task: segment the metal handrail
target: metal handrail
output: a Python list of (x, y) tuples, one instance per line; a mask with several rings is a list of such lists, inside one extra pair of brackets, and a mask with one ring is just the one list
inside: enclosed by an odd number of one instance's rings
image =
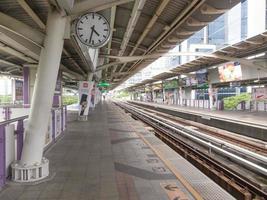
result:
[[(23, 116), (16, 118), (11, 119), (0, 122), (0, 126), (15, 122), (21, 120), (23, 120), (29, 117), (29, 115), (24, 115), (26, 116)], [(65, 108), (66, 110), (66, 107), (68, 106), (64, 105), (58, 108), (65, 110), (63, 109)]]
[(27, 115), (20, 117), (7, 120), (6, 120), (2, 122), (0, 122), (0, 126), (15, 122), (21, 120), (23, 120), (29, 117), (30, 116)]

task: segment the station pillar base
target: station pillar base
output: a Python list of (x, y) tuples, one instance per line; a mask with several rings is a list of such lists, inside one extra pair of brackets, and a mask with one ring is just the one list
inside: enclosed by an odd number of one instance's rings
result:
[(88, 120), (88, 116), (78, 116), (78, 121), (87, 121)]
[(18, 163), (19, 162), (14, 163), (11, 165), (12, 171), (12, 181), (22, 183), (33, 182), (41, 180), (49, 176), (49, 160), (43, 157), (41, 163), (39, 164), (28, 166), (23, 166)]

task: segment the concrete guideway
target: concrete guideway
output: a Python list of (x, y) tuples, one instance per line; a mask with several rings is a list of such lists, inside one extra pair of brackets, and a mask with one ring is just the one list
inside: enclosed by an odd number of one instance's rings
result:
[(196, 109), (178, 106), (153, 103), (149, 102), (149, 103), (137, 101), (129, 101), (134, 103), (134, 104), (146, 106), (153, 108), (157, 110), (164, 110), (168, 112), (173, 115), (176, 115), (182, 118), (188, 119), (194, 121), (219, 128), (239, 134), (250, 137), (260, 140), (267, 141), (266, 134), (267, 129), (266, 118), (267, 113), (263, 112), (259, 113), (240, 112), (220, 111), (213, 111), (200, 109)]
[[(176, 120), (171, 121), (172, 118), (165, 115), (167, 119), (161, 116), (160, 112), (156, 112), (152, 109), (146, 109), (142, 107), (120, 102), (116, 102), (116, 104), (124, 109), (134, 117), (154, 128), (155, 135), (171, 147), (177, 152), (208, 176), (218, 184), (233, 195), (236, 199), (255, 199), (253, 198), (265, 199), (267, 195), (265, 191), (265, 181), (260, 183), (262, 178), (266, 176), (267, 172), (265, 167), (266, 161), (266, 153), (262, 156), (254, 152), (254, 147), (251, 152), (243, 148), (238, 148), (239, 142), (237, 141), (234, 146), (230, 144), (219, 139), (219, 140), (214, 141), (215, 138), (210, 137), (206, 140), (207, 136), (206, 132), (201, 133), (191, 128), (180, 124)], [(263, 159), (260, 165), (256, 164), (255, 159)], [(229, 167), (236, 164), (229, 162), (230, 160), (236, 163), (238, 163), (236, 168)], [(248, 168), (256, 174), (249, 176), (250, 172), (246, 170)], [(226, 160), (218, 158), (221, 156), (228, 158)], [(246, 169), (241, 170), (242, 166), (246, 168)], [(216, 151), (215, 155), (211, 154)], [(256, 173), (259, 175), (257, 180), (257, 177)], [(204, 146), (208, 148), (203, 149)], [(255, 178), (255, 180), (249, 180)]]

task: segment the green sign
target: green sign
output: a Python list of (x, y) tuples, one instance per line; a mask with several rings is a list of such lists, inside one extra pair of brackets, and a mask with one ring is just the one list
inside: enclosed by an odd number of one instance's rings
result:
[(177, 79), (172, 79), (174, 80), (164, 81), (163, 84), (164, 89), (177, 89), (178, 87), (178, 83)]
[(110, 84), (106, 82), (101, 82), (96, 86), (101, 87), (106, 87), (110, 86)]
[(208, 89), (209, 87), (208, 83), (201, 83), (203, 84), (198, 84), (197, 87), (197, 89)]

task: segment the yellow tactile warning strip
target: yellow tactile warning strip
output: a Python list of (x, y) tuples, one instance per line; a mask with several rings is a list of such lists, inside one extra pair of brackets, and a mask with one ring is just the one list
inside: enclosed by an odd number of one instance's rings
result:
[(176, 183), (161, 183), (161, 187), (164, 189), (167, 194), (169, 199), (172, 200), (189, 200), (188, 196), (181, 191), (177, 186)]
[(154, 152), (164, 163), (176, 177), (184, 186), (191, 194), (196, 200), (203, 200), (203, 199), (199, 193), (187, 182), (175, 167), (169, 160), (165, 159), (164, 155), (158, 150), (149, 143), (144, 136), (138, 133), (135, 133), (154, 151)]

